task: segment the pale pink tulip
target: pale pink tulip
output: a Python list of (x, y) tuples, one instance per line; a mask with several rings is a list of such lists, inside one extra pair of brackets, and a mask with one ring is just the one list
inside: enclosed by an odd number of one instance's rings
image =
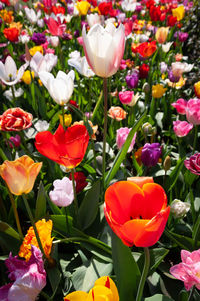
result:
[[(121, 149), (124, 144), (125, 143), (130, 131), (131, 131), (131, 128), (125, 127), (123, 128), (121, 128), (117, 130), (116, 141), (118, 148)], [(136, 137), (136, 134), (135, 134), (130, 145), (128, 150), (127, 153), (131, 152), (134, 146)]]
[(196, 125), (200, 124), (200, 99), (190, 99), (187, 103), (186, 113), (186, 117), (189, 123), (193, 123), (191, 124)]
[(180, 137), (184, 137), (185, 136), (192, 130), (193, 126), (193, 125), (185, 121), (182, 121), (178, 120), (173, 122), (173, 129), (176, 135), (176, 136)]
[(110, 21), (104, 29), (100, 24), (95, 24), (89, 31), (87, 35), (86, 30), (84, 25), (82, 32), (84, 52), (87, 59), (89, 65), (96, 75), (101, 76), (99, 77), (107, 78), (111, 76), (116, 73), (119, 68), (121, 61), (123, 57), (125, 44), (125, 37), (124, 28), (122, 24), (117, 28), (113, 25)]
[(181, 256), (182, 262), (170, 268), (170, 273), (176, 278), (184, 282), (184, 283), (186, 290), (189, 290), (195, 285), (197, 289), (200, 289), (200, 249), (190, 253), (189, 251), (183, 250), (181, 252)]
[(171, 104), (175, 109), (176, 107), (177, 112), (182, 115), (185, 115), (186, 113), (187, 101), (182, 98), (179, 99), (175, 102)]

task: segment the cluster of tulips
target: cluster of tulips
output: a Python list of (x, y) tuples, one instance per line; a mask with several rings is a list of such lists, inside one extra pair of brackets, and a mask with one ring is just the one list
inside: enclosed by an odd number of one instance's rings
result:
[[(0, 300), (7, 301), (20, 300), (111, 301), (198, 300), (200, 285), (200, 218), (199, 193), (200, 155), (198, 151), (200, 115), (200, 82), (197, 78), (193, 86), (187, 84), (187, 77), (195, 67), (194, 62), (189, 62), (183, 50), (189, 34), (185, 29), (195, 3), (185, 0), (144, 0), (100, 1), (92, 0), (70, 1), (42, 0), (35, 2), (12, 0), (0, 0), (0, 90), (1, 94), (0, 119), (0, 242), (0, 257), (6, 260), (0, 266), (5, 275), (0, 281)], [(6, 277), (5, 266), (9, 272)]]

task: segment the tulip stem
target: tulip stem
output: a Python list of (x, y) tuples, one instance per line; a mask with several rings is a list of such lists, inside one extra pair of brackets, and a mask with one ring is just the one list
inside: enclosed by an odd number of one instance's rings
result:
[(22, 195), (22, 199), (23, 198), (26, 209), (29, 216), (29, 218), (33, 227), (35, 234), (38, 244), (39, 247), (44, 257), (45, 258), (47, 259), (46, 255), (43, 248), (39, 235), (36, 227), (32, 213), (26, 197), (23, 193)]
[(72, 181), (73, 188), (74, 198), (74, 205), (75, 213), (76, 221), (78, 224), (78, 204), (76, 191), (76, 187), (74, 173), (74, 169), (71, 169)]
[(21, 227), (19, 217), (15, 203), (15, 202), (14, 198), (7, 185), (8, 184), (6, 184), (8, 191), (9, 196), (13, 210), (13, 211), (15, 218), (18, 231), (19, 235), (21, 240), (25, 239), (24, 238)]
[(189, 298), (188, 296), (188, 301), (191, 301), (192, 299), (193, 294), (195, 290), (195, 285), (193, 285), (192, 289), (190, 291)]
[(194, 138), (193, 147), (193, 151), (195, 151), (198, 137), (198, 125), (195, 125), (194, 130)]
[(62, 107), (62, 114), (63, 124), (63, 128), (65, 132), (66, 129), (65, 122), (65, 118), (64, 105), (60, 106)]
[(104, 124), (103, 141), (103, 156), (102, 171), (103, 187), (105, 187), (105, 171), (106, 155), (106, 144), (107, 128), (107, 108), (108, 104), (107, 89), (107, 78), (104, 78), (103, 81), (103, 86), (104, 102)]
[(138, 291), (137, 294), (136, 301), (141, 301), (143, 295), (143, 291), (146, 279), (148, 274), (150, 263), (150, 253), (148, 248), (146, 246), (144, 249), (145, 261), (143, 270), (139, 285)]

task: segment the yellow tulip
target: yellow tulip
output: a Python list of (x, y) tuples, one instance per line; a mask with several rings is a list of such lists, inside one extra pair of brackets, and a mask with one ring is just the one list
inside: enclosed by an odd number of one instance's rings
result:
[(32, 79), (33, 77), (34, 79), (34, 74), (33, 70), (32, 72), (28, 70), (26, 70), (23, 75), (21, 79), (24, 83), (29, 85), (31, 83)]
[(88, 11), (88, 10), (90, 7), (90, 3), (86, 1), (79, 1), (81, 2), (77, 2), (76, 7), (78, 9), (79, 13), (79, 15), (86, 15)]
[[(71, 114), (64, 114), (64, 122), (66, 127), (69, 127), (70, 126), (72, 121), (72, 117)], [(59, 115), (60, 121), (60, 123), (63, 127), (63, 116), (61, 115)]]
[(107, 276), (100, 277), (102, 278), (97, 279), (95, 283), (93, 288), (87, 293), (82, 291), (78, 291), (71, 293), (64, 297), (64, 301), (119, 301), (119, 296), (117, 288), (115, 284), (111, 278)]
[(153, 85), (152, 88), (152, 96), (155, 98), (161, 98), (164, 94), (167, 89), (162, 86), (164, 85), (160, 84), (156, 84), (158, 85)]
[(37, 176), (42, 166), (42, 163), (36, 163), (29, 157), (25, 155), (13, 161), (9, 161), (7, 160), (1, 165), (0, 166), (0, 176), (3, 178), (12, 194), (19, 195), (20, 195), (29, 193), (32, 189)]
[(35, 46), (30, 49), (29, 50), (30, 55), (33, 56), (35, 56), (33, 55), (37, 52), (41, 52), (39, 53), (43, 54), (43, 47), (41, 46)]
[(200, 81), (199, 81), (195, 83), (194, 86), (195, 93), (198, 98), (200, 98)]
[(179, 21), (183, 19), (185, 14), (185, 10), (184, 5), (179, 5), (181, 6), (176, 7), (178, 8), (172, 9), (172, 13), (173, 17), (177, 17), (177, 21)]
[(169, 28), (167, 27), (161, 27), (157, 29), (155, 37), (158, 43), (162, 44), (165, 43), (165, 42), (167, 39)]

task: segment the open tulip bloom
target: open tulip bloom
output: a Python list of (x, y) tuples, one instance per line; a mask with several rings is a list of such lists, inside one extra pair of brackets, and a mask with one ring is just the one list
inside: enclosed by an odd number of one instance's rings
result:
[(85, 25), (82, 31), (84, 51), (89, 65), (95, 74), (103, 78), (107, 78), (111, 76), (116, 73), (119, 68), (121, 61), (123, 57), (125, 44), (125, 37), (124, 28), (122, 24), (116, 29), (112, 23), (108, 23), (108, 25), (104, 28), (99, 24), (95, 24), (89, 31), (87, 35), (86, 32)]
[(123, 242), (123, 243), (129, 247), (134, 245), (138, 247), (149, 247), (153, 245), (158, 241), (164, 230), (170, 211), (170, 206), (167, 207), (167, 197), (162, 187), (155, 183), (145, 183), (142, 188), (134, 183), (127, 181), (120, 181), (112, 185), (106, 190), (105, 197), (104, 211), (106, 219), (112, 229)]

